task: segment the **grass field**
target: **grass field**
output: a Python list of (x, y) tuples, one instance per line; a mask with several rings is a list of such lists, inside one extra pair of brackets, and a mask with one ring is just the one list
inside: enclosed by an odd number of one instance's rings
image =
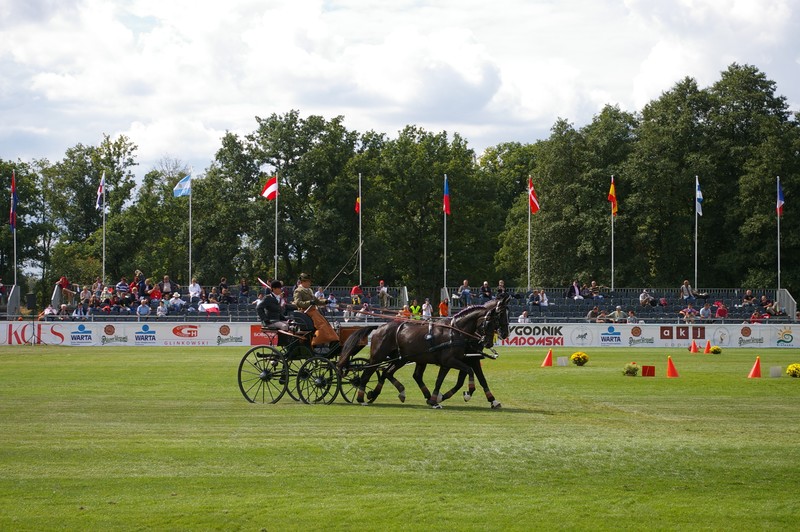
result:
[[(800, 379), (769, 377), (769, 367), (800, 362), (800, 350), (727, 350), (721, 355), (691, 355), (684, 350), (593, 349), (588, 366), (539, 368), (545, 349), (504, 349), (499, 360), (483, 362), (488, 380), (503, 409), (491, 411), (480, 392), (468, 403), (454, 398), (441, 410), (427, 409), (406, 367), (397, 375), (407, 386), (409, 400), (400, 405), (392, 386), (369, 408), (337, 401), (328, 407), (297, 404), (287, 396), (277, 405), (252, 405), (241, 398), (235, 377), (242, 348), (54, 348), (41, 346), (0, 349), (0, 530), (80, 529), (281, 530), (780, 529), (797, 529), (800, 476)], [(622, 366), (629, 361), (657, 366), (657, 378), (622, 377)], [(746, 379), (758, 353), (765, 378)], [(665, 379), (667, 353), (671, 355), (681, 377)], [(574, 349), (562, 348), (555, 356), (569, 355)]]

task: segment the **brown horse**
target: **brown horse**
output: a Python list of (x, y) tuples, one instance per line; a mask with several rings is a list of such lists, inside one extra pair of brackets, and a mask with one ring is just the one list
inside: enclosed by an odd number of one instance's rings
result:
[[(468, 357), (467, 354), (480, 354), (482, 349), (493, 347), (495, 331), (505, 338), (508, 334), (507, 295), (483, 304), (464, 309), (445, 322), (395, 320), (380, 327), (372, 334), (369, 363), (362, 373), (357, 395), (359, 403), (365, 403), (364, 389), (372, 375), (380, 368), (379, 383), (367, 398), (371, 402), (379, 395), (384, 381), (388, 379), (399, 389), (401, 401), (405, 398), (404, 388), (394, 377), (395, 372), (408, 363), (414, 362), (418, 365), (414, 377), (429, 403), (436, 408), (443, 397), (439, 392), (447, 372), (451, 369), (457, 369), (470, 379), (472, 391), (477, 367), (479, 378), (487, 394), (487, 398), (491, 396), (479, 365), (479, 357)], [(345, 367), (358, 342), (371, 332), (373, 328), (365, 328), (355, 333), (344, 345), (337, 365), (341, 368)], [(427, 364), (437, 364), (440, 368), (433, 395), (429, 392), (421, 377)], [(460, 385), (444, 395), (449, 397)], [(492, 396), (489, 401), (496, 402)]]

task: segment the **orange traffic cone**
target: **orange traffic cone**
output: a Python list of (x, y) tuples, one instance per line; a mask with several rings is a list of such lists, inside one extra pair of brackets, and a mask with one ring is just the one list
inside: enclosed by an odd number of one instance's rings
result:
[(667, 369), (667, 378), (677, 378), (680, 376), (679, 375), (674, 365), (670, 356), (668, 356)]
[(748, 376), (748, 378), (761, 378), (760, 356), (757, 356), (756, 360)]
[(704, 354), (710, 354), (711, 352), (711, 345), (709, 340), (708, 339), (704, 350)]
[(553, 355), (552, 349), (550, 349), (541, 365), (541, 367), (552, 367), (553, 363), (552, 359)]
[(692, 353), (698, 353), (699, 351), (696, 343), (693, 339), (690, 347), (689, 350)]

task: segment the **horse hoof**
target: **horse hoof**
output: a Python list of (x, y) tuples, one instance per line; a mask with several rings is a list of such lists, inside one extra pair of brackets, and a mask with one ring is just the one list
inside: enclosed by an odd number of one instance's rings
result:
[(495, 400), (491, 403), (491, 409), (499, 409), (503, 406), (502, 405), (499, 401)]
[(437, 403), (435, 403), (431, 405), (432, 410), (433, 409), (441, 409), (443, 408), (441, 404)]
[(401, 403), (404, 403), (406, 399), (406, 396), (405, 391), (398, 393), (398, 397)]
[(465, 402), (469, 402), (471, 398), (471, 394), (467, 393), (469, 392), (464, 392), (463, 394), (463, 398)]

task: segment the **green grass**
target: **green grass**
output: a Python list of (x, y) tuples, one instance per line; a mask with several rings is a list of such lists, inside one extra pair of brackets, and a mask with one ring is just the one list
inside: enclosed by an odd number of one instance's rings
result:
[[(484, 362), (488, 380), (504, 409), (493, 412), (479, 391), (470, 403), (454, 398), (441, 410), (427, 409), (407, 367), (397, 375), (407, 385), (408, 401), (400, 405), (390, 384), (376, 403), (366, 408), (341, 402), (315, 406), (296, 404), (287, 395), (276, 405), (251, 405), (240, 396), (235, 376), (243, 348), (60, 348), (42, 347), (0, 348), (0, 530), (99, 529), (338, 530), (727, 529), (796, 529), (797, 511), (800, 379), (768, 378), (770, 366), (800, 362), (800, 350), (727, 350), (721, 355), (689, 355), (685, 350), (593, 349), (588, 366), (539, 368), (547, 350), (505, 349), (498, 360)], [(622, 377), (623, 365), (629, 361), (657, 366), (657, 378)], [(763, 379), (746, 379), (757, 354), (761, 354)], [(666, 380), (666, 354), (671, 354), (681, 378)], [(435, 371), (430, 369), (427, 380), (432, 388)], [(566, 356), (573, 351), (565, 347), (555, 355)]]

